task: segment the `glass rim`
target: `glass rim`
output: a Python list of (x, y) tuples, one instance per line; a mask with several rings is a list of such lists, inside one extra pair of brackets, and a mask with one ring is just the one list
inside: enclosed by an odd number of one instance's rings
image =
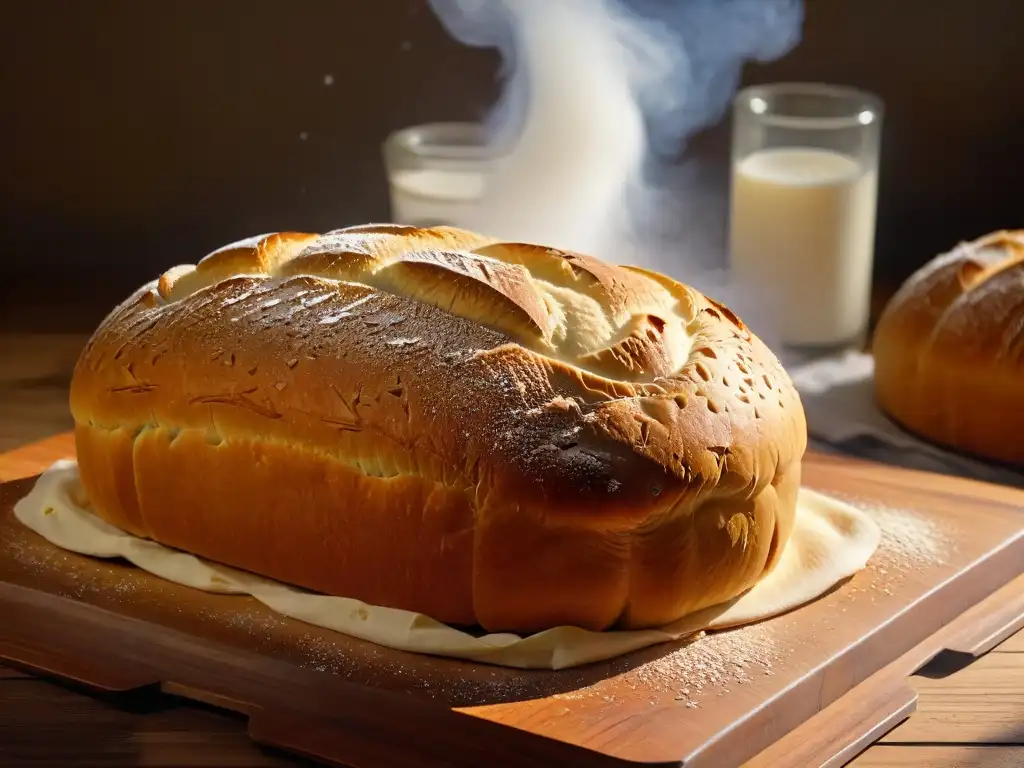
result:
[(411, 126), (391, 132), (384, 141), (385, 147), (407, 153), (418, 158), (455, 161), (479, 161), (492, 159), (495, 155), (488, 144), (486, 130), (482, 124), (471, 122), (434, 122)]
[[(797, 82), (793, 81), (754, 85), (741, 89), (733, 100), (734, 112), (742, 110), (766, 125), (799, 129), (831, 130), (860, 127), (865, 129), (878, 125), (884, 115), (884, 102), (877, 94), (850, 86), (816, 82)], [(845, 101), (851, 104), (850, 114), (837, 116), (777, 114), (767, 109), (768, 99), (780, 95), (804, 95), (815, 96), (840, 102)], [(759, 96), (763, 97), (764, 110), (758, 111), (751, 106)]]

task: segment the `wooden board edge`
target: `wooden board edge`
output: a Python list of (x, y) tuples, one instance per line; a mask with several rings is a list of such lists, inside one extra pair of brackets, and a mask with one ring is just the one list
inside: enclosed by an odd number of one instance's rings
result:
[(103, 665), (70, 658), (63, 654), (41, 652), (36, 648), (0, 637), (0, 662), (22, 670), (36, 677), (57, 679), (98, 694), (123, 694), (157, 686), (158, 680), (129, 664), (117, 665)]
[(964, 612), (952, 622), (870, 677), (749, 761), (742, 768), (804, 768), (809, 765), (836, 768), (847, 764), (891, 730), (913, 714), (916, 709), (917, 694), (911, 679), (915, 673), (944, 654), (955, 652), (964, 639), (977, 636), (994, 637), (1006, 626), (1024, 626), (1024, 574), (1010, 581)]
[[(847, 731), (841, 744), (832, 750), (834, 754), (820, 763), (821, 768), (841, 768), (851, 761), (900, 724), (913, 715), (917, 708), (918, 694), (909, 684), (902, 684), (888, 694), (884, 701), (869, 709), (875, 702), (864, 703), (857, 713), (861, 719), (861, 727), (855, 730)], [(814, 764), (806, 761), (799, 765), (804, 766)]]
[[(501, 764), (516, 768), (566, 764), (598, 768), (633, 768), (637, 764), (573, 743), (537, 735), (525, 740), (517, 729), (444, 707), (335, 679), (267, 657), (256, 657), (261, 667), (258, 675), (250, 675), (251, 654), (241, 656), (233, 649), (206, 643), (198, 654), (195, 638), (64, 597), (0, 582), (0, 615), (18, 616), (21, 620), (0, 625), (0, 659), (103, 695), (121, 693), (151, 686), (160, 691), (247, 716), (252, 739), (263, 744), (349, 768), (409, 765), (409, 750), (415, 745), (416, 765), (470, 768), (492, 763), (496, 751), (502, 752)], [(284, 679), (307, 685), (308, 696), (297, 707), (281, 705), (263, 684)], [(76, 639), (65, 633), (55, 636), (46, 619), (55, 612), (59, 602), (77, 626)], [(70, 648), (84, 640), (98, 648), (113, 648), (105, 659), (92, 659), (83, 664)], [(679, 761), (648, 763), (653, 768), (679, 767)], [(136, 638), (132, 646), (118, 646), (116, 639), (127, 636)], [(225, 686), (224, 678), (230, 674), (236, 685)], [(178, 671), (172, 675), (159, 672), (174, 666)], [(438, 733), (452, 734), (451, 739), (437, 738)]]
[(991, 597), (979, 606), (987, 606), (980, 611), (982, 615), (972, 616), (973, 621), (964, 622), (964, 627), (947, 645), (945, 650), (950, 653), (956, 653), (972, 658), (977, 658), (992, 650), (1024, 627), (1024, 574), (999, 591), (999, 601), (994, 601)]
[[(514, 768), (535, 768), (540, 765), (570, 765), (582, 768), (636, 768), (637, 763), (622, 761), (612, 756), (541, 737), (527, 753), (521, 753), (510, 741), (508, 750), (499, 757), (492, 753), (483, 753), (472, 744), (459, 744), (459, 754), (454, 754), (449, 743), (446, 747), (439, 739), (419, 739), (422, 748), (416, 750), (415, 757), (411, 761), (408, 753), (397, 754), (387, 746), (396, 738), (393, 733), (375, 733), (371, 730), (341, 732), (336, 725), (306, 718), (295, 718), (279, 712), (255, 712), (249, 719), (249, 735), (257, 743), (293, 754), (344, 768), (476, 768), (483, 765), (499, 765)], [(682, 762), (643, 763), (644, 768), (682, 768)]]

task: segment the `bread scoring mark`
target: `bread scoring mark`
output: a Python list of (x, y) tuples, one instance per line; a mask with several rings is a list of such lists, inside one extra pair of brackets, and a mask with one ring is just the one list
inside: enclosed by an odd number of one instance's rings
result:
[(706, 313), (718, 318), (725, 317), (742, 336), (747, 341), (750, 337), (749, 330), (738, 316), (730, 309), (725, 305), (706, 295), (705, 299), (711, 306), (702, 310)]
[(248, 396), (258, 391), (258, 387), (252, 387), (238, 392), (196, 396), (189, 399), (188, 403), (192, 405), (201, 404), (216, 404), (244, 408), (266, 418), (273, 419), (279, 419), (283, 416), (274, 406), (269, 398), (265, 399), (263, 403), (259, 403)]
[(143, 394), (154, 391), (159, 388), (156, 384), (140, 383), (135, 384), (109, 388), (108, 391), (112, 394)]
[(155, 383), (147, 382), (139, 379), (134, 372), (134, 363), (128, 363), (122, 370), (131, 381), (131, 384), (108, 387), (108, 392), (112, 394), (145, 394), (155, 390), (159, 387)]
[[(532, 284), (508, 271), (513, 268), (498, 261), (490, 267), (491, 281), (484, 281), (478, 269), (475, 273), (471, 263), (481, 258), (469, 253), (433, 252), (428, 259), (420, 259), (424, 254), (409, 254), (377, 272), (367, 282), (389, 293), (419, 302), (423, 306), (430, 306), (477, 323), (545, 351), (549, 351), (546, 308)], [(449, 269), (451, 260), (461, 264), (460, 269)]]
[[(455, 228), (376, 225), (339, 230), (320, 236), (285, 232), (240, 242), (213, 252), (193, 267), (187, 265), (169, 270), (158, 282), (159, 291), (172, 302), (200, 294), (213, 285), (238, 281), (240, 293), (220, 299), (224, 308), (244, 304), (244, 312), (230, 318), (233, 323), (255, 311), (267, 312), (282, 300), (275, 296), (258, 306), (248, 302), (255, 282), (273, 278), (306, 277), (334, 284), (334, 288), (302, 301), (301, 310), (327, 301), (340, 285), (362, 285), (430, 305), (501, 332), (528, 349), (595, 374), (625, 381), (646, 382), (678, 372), (689, 356), (689, 324), (696, 310), (691, 290), (655, 273), (613, 266), (579, 254), (526, 244), (503, 243)], [(318, 322), (330, 326), (347, 316), (349, 308), (320, 316)], [(365, 319), (367, 327), (375, 325), (372, 318)]]
[(1011, 359), (1014, 345), (1014, 316), (1024, 299), (1024, 231), (1012, 232), (997, 232), (970, 243), (962, 243), (950, 252), (934, 259), (908, 280), (887, 307), (880, 324), (893, 314), (927, 296), (936, 316), (925, 346), (943, 345), (959, 346), (980, 333), (979, 328), (983, 326), (987, 329), (983, 335), (996, 335), (1002, 342), (994, 352), (996, 361), (1004, 363)]
[(361, 422), (361, 418), (358, 412), (359, 405), (367, 405), (361, 401), (363, 389), (361, 384), (351, 401), (340, 392), (335, 385), (331, 384), (330, 388), (350, 417), (341, 421), (350, 423), (358, 426)]
[(358, 424), (341, 419), (322, 416), (316, 417), (322, 422), (339, 430), (345, 432), (361, 432), (363, 427)]

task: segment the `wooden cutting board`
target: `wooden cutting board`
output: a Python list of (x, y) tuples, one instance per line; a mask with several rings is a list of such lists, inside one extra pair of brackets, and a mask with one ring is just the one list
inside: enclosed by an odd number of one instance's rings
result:
[[(807, 765), (813, 739), (816, 761), (847, 759), (864, 738), (878, 735), (911, 711), (914, 697), (901, 678), (942, 647), (929, 639), (966, 611), (972, 652), (990, 647), (1024, 623), (1024, 601), (1008, 592), (986, 599), (1024, 571), (1024, 492), (833, 457), (810, 455), (805, 463), (807, 485), (872, 507), (889, 535), (869, 568), (813, 604), (758, 625), (649, 649), (605, 663), (559, 672), (519, 671), (397, 652), (279, 617), (250, 598), (210, 595), (168, 583), (120, 563), (95, 560), (60, 551), (20, 525), (9, 509), (32, 485), (27, 479), (0, 487), (0, 658), (104, 690), (121, 691), (148, 686), (248, 714), (254, 739), (296, 752), (352, 766), (413, 765), (636, 765), (736, 766), (767, 749), (768, 765)], [(51, 451), (23, 457), (24, 465), (2, 468), (15, 476), (38, 471), (60, 455)]]

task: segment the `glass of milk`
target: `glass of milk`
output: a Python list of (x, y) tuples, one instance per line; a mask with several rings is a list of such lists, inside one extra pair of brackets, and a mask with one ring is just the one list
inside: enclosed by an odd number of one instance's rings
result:
[(811, 83), (782, 83), (750, 87), (737, 94), (733, 110), (732, 181), (730, 230), (731, 276), (737, 289), (764, 303), (776, 326), (767, 330), (788, 347), (826, 351), (861, 343), (868, 327), (875, 230), (877, 177), (883, 105), (877, 96), (850, 88)]
[(483, 194), (485, 179), (493, 158), (487, 146), (487, 137), (483, 126), (471, 123), (436, 123), (407, 128), (391, 134), (383, 144), (384, 159), (389, 182), (392, 219), (394, 223), (421, 226), (451, 225), (465, 226), (466, 218)]

